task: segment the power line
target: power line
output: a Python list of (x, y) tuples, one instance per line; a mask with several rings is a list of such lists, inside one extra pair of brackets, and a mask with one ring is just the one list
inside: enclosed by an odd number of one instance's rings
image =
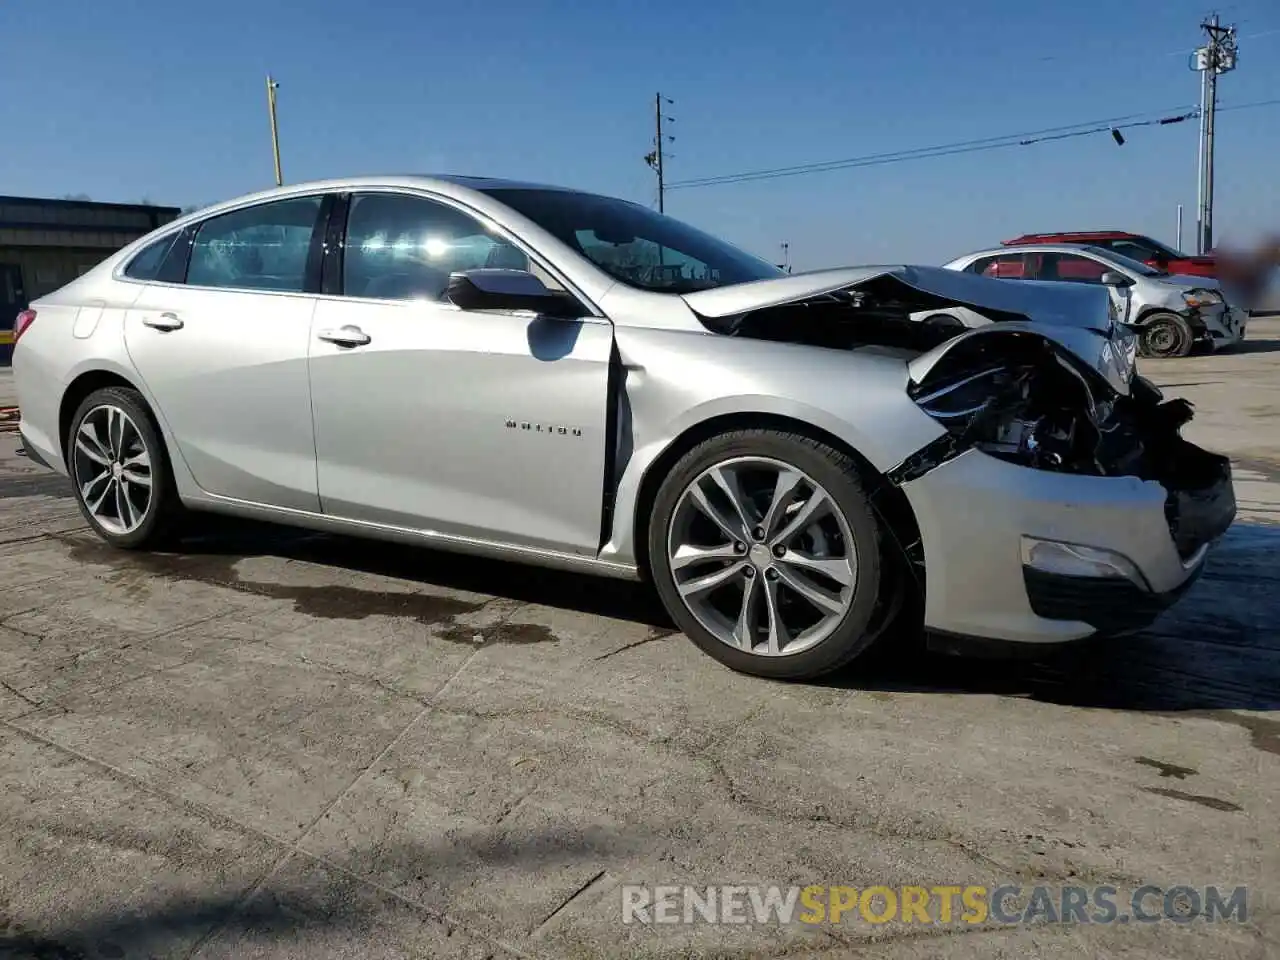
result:
[(1150, 112), (1128, 115), (983, 138), (905, 150), (900, 150), (827, 161), (820, 161), (790, 166), (678, 181), (667, 185), (669, 189), (685, 188), (781, 177), (902, 161), (1021, 145), (1036, 138), (1089, 127), (1083, 132), (1092, 133), (1121, 125), (1136, 118), (1150, 116)]
[[(1167, 125), (1198, 117), (1198, 110), (1185, 105), (1175, 109), (1183, 112), (1152, 118), (1154, 111), (958, 142), (797, 165), (684, 180), (666, 184), (666, 190), (684, 189), (767, 180), (818, 173), (980, 152), (1018, 146), (1025, 146), (1044, 141), (1091, 135), (1142, 126)], [(1245, 109), (1280, 105), (1280, 98), (1230, 106), (1219, 107), (1219, 111)]]

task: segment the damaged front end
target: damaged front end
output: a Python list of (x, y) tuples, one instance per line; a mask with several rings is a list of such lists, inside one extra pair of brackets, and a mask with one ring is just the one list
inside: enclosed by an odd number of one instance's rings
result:
[(906, 484), (970, 449), (1031, 469), (1098, 477), (1133, 477), (1158, 483), (1166, 490), (1166, 518), (1180, 557), (1187, 562), (1228, 529), (1236, 513), (1229, 459), (1203, 450), (1182, 437), (1179, 429), (1193, 417), (1193, 406), (1184, 399), (1165, 400), (1157, 387), (1134, 374), (1125, 396), (1076, 355), (1036, 332), (989, 327), (974, 331), (913, 362), (908, 392), (913, 401), (947, 430), (943, 435), (899, 464), (888, 476), (894, 485)]
[[(916, 267), (844, 268), (718, 288), (684, 297), (707, 328), (721, 334), (843, 350), (871, 350), (903, 358), (909, 372), (907, 392), (916, 405), (946, 430), (887, 473), (890, 487), (899, 489), (970, 450), (1034, 470), (1099, 478), (1128, 477), (1156, 483), (1165, 491), (1165, 517), (1180, 557), (1187, 562), (1231, 525), (1236, 511), (1229, 461), (1181, 438), (1180, 429), (1193, 415), (1186, 400), (1165, 400), (1156, 386), (1136, 375), (1137, 337), (1120, 319), (1110, 291), (1095, 285), (996, 280), (940, 268)], [(968, 308), (986, 321), (964, 332), (918, 320), (958, 306)], [(904, 549), (918, 566), (918, 544), (907, 544)]]

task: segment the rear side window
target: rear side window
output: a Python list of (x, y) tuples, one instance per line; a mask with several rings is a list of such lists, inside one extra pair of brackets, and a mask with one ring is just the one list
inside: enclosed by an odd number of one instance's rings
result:
[(124, 271), (124, 275), (133, 279), (148, 281), (156, 279), (160, 269), (178, 234), (172, 233), (147, 245), (131, 259)]
[(308, 258), (322, 203), (322, 197), (315, 196), (277, 201), (240, 210), (209, 219), (199, 226), (192, 245), (186, 281), (188, 285), (302, 293), (305, 289)]

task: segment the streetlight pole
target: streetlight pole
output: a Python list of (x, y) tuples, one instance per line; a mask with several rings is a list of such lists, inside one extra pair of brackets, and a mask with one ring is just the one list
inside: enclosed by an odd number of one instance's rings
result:
[(283, 182), (282, 177), (277, 118), (276, 91), (280, 85), (268, 74), (266, 80), (274, 162), (275, 178), (277, 186), (281, 186)]

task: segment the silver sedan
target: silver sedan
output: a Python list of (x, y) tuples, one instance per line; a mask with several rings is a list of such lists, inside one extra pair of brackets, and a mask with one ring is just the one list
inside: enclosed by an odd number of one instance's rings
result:
[(1055, 282), (1086, 283), (1112, 287), (1124, 312), (1124, 319), (1138, 330), (1140, 350), (1144, 357), (1186, 357), (1198, 343), (1212, 349), (1237, 344), (1245, 338), (1249, 312), (1227, 302), (1216, 279), (1197, 276), (1173, 275), (1107, 249), (1086, 245), (1046, 245), (1008, 246), (967, 254), (946, 264), (946, 268), (990, 277), (1041, 283)]
[[(486, 179), (405, 177), (305, 183), (234, 200), (163, 227), (37, 303), (19, 318), (14, 361), (24, 447), (33, 458), (70, 477), (85, 518), (105, 541), (128, 550), (171, 544), (191, 511), (230, 514), (616, 577), (651, 580), (675, 623), (706, 652), (733, 668), (772, 677), (815, 677), (853, 660), (896, 623), (959, 653), (975, 639), (1026, 648), (1138, 628), (1159, 615), (1203, 569), (1207, 548), (1232, 522), (1235, 508), (1228, 462), (1178, 436), (1190, 412), (1135, 375), (1132, 336), (1114, 322), (1105, 289), (1002, 282), (929, 267), (858, 267), (788, 275), (720, 240), (636, 204), (583, 192)], [(918, 320), (956, 309), (972, 310), (992, 322), (971, 331)]]

